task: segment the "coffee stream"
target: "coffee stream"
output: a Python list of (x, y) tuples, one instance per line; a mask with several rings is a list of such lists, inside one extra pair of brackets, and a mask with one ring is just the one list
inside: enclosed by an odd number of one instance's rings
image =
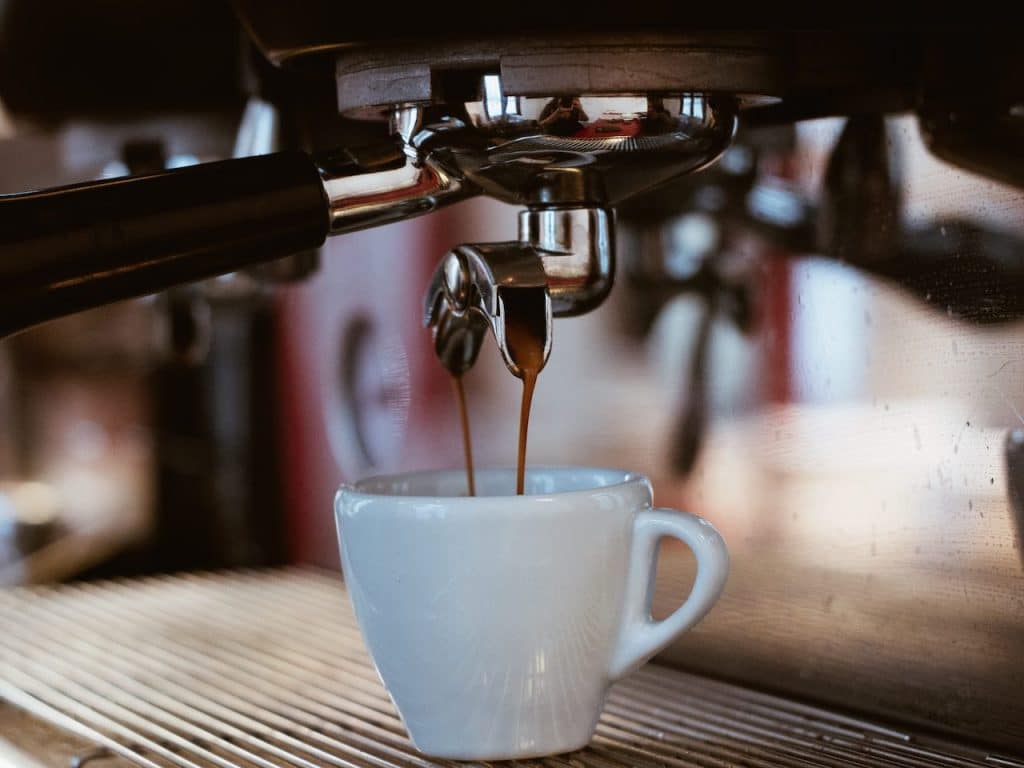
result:
[(547, 332), (545, 308), (546, 294), (544, 289), (524, 288), (508, 292), (504, 298), (506, 346), (510, 357), (519, 370), (519, 376), (523, 382), (518, 441), (516, 493), (520, 495), (524, 494), (527, 440), (532, 399), (538, 376), (545, 363), (544, 350)]
[[(518, 369), (518, 376), (523, 382), (523, 388), (520, 413), (517, 459), (516, 493), (521, 496), (525, 491), (526, 450), (532, 401), (538, 376), (545, 363), (544, 352), (547, 333), (546, 322), (546, 294), (544, 289), (532, 288), (523, 288), (505, 292), (504, 298), (506, 346), (511, 359)], [(475, 484), (468, 414), (462, 377), (456, 376), (453, 380), (455, 387), (461, 422), (469, 496), (475, 496)]]
[(458, 404), (462, 434), (467, 478), (468, 496), (476, 496), (475, 483), (475, 476), (473, 463), (470, 426), (464, 385), (462, 375), (452, 377)]
[(524, 495), (527, 439), (532, 400), (537, 378), (537, 371), (531, 372), (524, 371), (523, 379), (523, 391), (520, 412), (517, 460), (516, 493), (520, 495)]

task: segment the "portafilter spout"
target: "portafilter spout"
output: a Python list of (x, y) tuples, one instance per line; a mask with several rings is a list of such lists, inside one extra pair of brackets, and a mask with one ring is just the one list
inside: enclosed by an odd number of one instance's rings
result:
[(459, 245), (443, 257), (433, 276), (425, 298), (425, 324), (433, 328), (436, 354), (448, 372), (459, 377), (474, 364), (488, 329), (492, 331), (505, 364), (514, 375), (520, 376), (519, 362), (505, 332), (513, 314), (536, 313), (536, 317), (520, 318), (532, 328), (543, 330), (543, 362), (550, 354), (552, 317), (578, 315), (598, 305), (612, 288), (614, 265), (612, 218), (608, 211), (598, 208), (544, 208), (523, 211), (520, 215), (520, 240), (501, 243)]
[[(440, 165), (494, 197), (528, 206), (520, 215), (517, 242), (460, 245), (447, 254), (436, 269), (425, 298), (425, 324), (433, 329), (437, 356), (448, 371), (459, 377), (474, 364), (488, 329), (492, 331), (507, 368), (518, 377), (521, 371), (505, 335), (510, 312), (533, 313), (526, 321), (532, 329), (545, 329), (544, 362), (550, 353), (552, 317), (585, 314), (600, 305), (611, 289), (614, 277), (614, 238), (611, 206), (658, 183), (707, 166), (727, 147), (735, 128), (734, 102), (697, 94), (669, 96), (566, 96), (545, 100), (505, 96), (497, 76), (484, 77), (484, 102), (466, 104), (464, 119), (451, 119), (418, 132), (419, 142), (447, 145), (448, 150), (436, 153)], [(541, 292), (541, 300), (525, 300), (526, 292)]]

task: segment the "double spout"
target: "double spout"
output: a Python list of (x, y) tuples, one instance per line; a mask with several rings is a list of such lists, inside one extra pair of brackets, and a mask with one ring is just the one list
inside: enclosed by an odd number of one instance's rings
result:
[(575, 207), (527, 209), (519, 215), (519, 240), (510, 242), (459, 245), (444, 256), (434, 273), (425, 298), (425, 324), (433, 328), (436, 354), (444, 367), (456, 377), (466, 372), (475, 362), (488, 330), (492, 332), (506, 366), (516, 377), (522, 375), (519, 353), (509, 334), (510, 326), (526, 326), (534, 338), (543, 339), (543, 363), (550, 356), (552, 318), (582, 314), (601, 303), (612, 287), (614, 272), (614, 242), (611, 213), (601, 208)]

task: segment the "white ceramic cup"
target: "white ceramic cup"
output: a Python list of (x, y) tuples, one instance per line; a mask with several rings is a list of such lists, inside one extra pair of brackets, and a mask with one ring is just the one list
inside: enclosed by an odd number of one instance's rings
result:
[[(609, 684), (634, 670), (701, 619), (717, 600), (728, 575), (728, 554), (721, 536), (707, 521), (685, 512), (652, 508), (651, 486), (644, 476), (618, 470), (582, 468), (538, 468), (527, 471), (526, 496), (514, 496), (514, 470), (477, 471), (478, 497), (466, 497), (464, 471), (424, 472), (369, 479), (340, 489), (334, 501), (344, 574), (356, 616), (371, 655), (417, 749), (435, 757), (486, 760), (529, 757), (569, 751), (587, 745), (595, 729)], [(657, 545), (662, 536), (680, 539), (694, 551), (698, 568), (692, 591), (680, 608), (663, 621), (653, 621), (650, 612)]]

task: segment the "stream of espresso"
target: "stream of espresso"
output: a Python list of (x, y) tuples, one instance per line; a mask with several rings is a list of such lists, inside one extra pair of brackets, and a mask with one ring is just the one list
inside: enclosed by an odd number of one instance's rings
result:
[(531, 407), (533, 395), (537, 379), (537, 371), (524, 371), (522, 377), (523, 389), (520, 412), (517, 460), (516, 491), (517, 495), (523, 495), (525, 484), (526, 452)]
[(516, 494), (521, 495), (525, 493), (525, 477), (527, 442), (532, 399), (538, 376), (545, 363), (544, 350), (546, 335), (544, 304), (547, 298), (543, 289), (523, 289), (514, 296), (508, 296), (505, 301), (506, 315), (505, 327), (506, 345), (511, 358), (519, 369), (519, 377), (524, 381), (520, 412), (517, 462)]
[(475, 480), (470, 429), (466, 397), (462, 376), (453, 376), (452, 380), (455, 388), (460, 416), (467, 480), (468, 496), (476, 496)]
[[(523, 383), (520, 412), (517, 458), (516, 489), (517, 496), (524, 494), (527, 444), (532, 400), (538, 376), (545, 363), (544, 352), (547, 334), (546, 321), (546, 294), (544, 290), (531, 288), (509, 291), (504, 297), (506, 347)], [(461, 376), (452, 376), (459, 411), (466, 469), (468, 495), (475, 496), (476, 492), (469, 419), (464, 384)]]

